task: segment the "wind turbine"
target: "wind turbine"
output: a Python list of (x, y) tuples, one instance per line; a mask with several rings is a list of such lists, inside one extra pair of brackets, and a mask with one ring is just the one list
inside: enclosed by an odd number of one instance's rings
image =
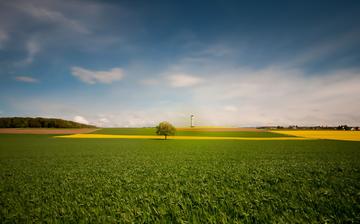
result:
[(190, 126), (191, 128), (194, 127), (194, 115), (191, 115), (190, 118)]

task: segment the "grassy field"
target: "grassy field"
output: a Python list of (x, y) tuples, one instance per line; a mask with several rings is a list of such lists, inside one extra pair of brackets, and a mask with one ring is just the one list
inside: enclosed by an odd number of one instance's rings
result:
[[(179, 136), (199, 136), (222, 137), (289, 137), (289, 135), (285, 134), (269, 132), (257, 132), (251, 131), (229, 132), (224, 132), (217, 131), (219, 132), (197, 131), (183, 131), (179, 130), (181, 131), (176, 131), (176, 135)], [(92, 133), (96, 134), (107, 134), (130, 135), (156, 135), (155, 128), (107, 128), (105, 129), (101, 129)]]
[[(54, 138), (50, 135), (18, 135), (0, 134), (0, 223), (29, 222), (90, 222), (94, 223), (131, 222), (215, 223), (237, 222), (246, 223), (312, 223), (360, 222), (360, 142), (323, 140), (293, 141), (221, 141), (187, 140), (95, 139), (64, 139)], [(124, 130), (108, 130), (103, 131), (120, 132)], [(252, 133), (252, 135), (261, 135), (264, 133)]]

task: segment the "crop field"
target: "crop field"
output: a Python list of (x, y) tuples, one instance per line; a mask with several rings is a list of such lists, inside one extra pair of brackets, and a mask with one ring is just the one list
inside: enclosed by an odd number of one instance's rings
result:
[(276, 131), (272, 133), (275, 133), (289, 135), (307, 138), (314, 139), (326, 139), (339, 140), (356, 141), (360, 141), (360, 132), (358, 131), (340, 131), (330, 130), (332, 131), (324, 130), (312, 130), (296, 131), (292, 130), (290, 131)]
[[(320, 140), (267, 141), (231, 140), (173, 140), (137, 139), (111, 139), (53, 138), (57, 135), (7, 134), (0, 134), (0, 223), (50, 222), (65, 223), (151, 223), (155, 222), (168, 223), (336, 223), (360, 223), (360, 141)], [(267, 137), (288, 137), (282, 133), (262, 132), (213, 132), (212, 136)], [(151, 129), (103, 129), (93, 132), (97, 134), (154, 135)], [(198, 133), (180, 133), (184, 135), (198, 135)], [(209, 136), (209, 133), (200, 132), (202, 136)]]
[[(177, 136), (196, 136), (219, 137), (289, 137), (289, 135), (280, 133), (260, 131), (207, 131), (202, 131), (198, 129), (194, 131), (186, 129), (185, 130), (179, 129), (176, 133)], [(101, 129), (91, 133), (96, 134), (129, 135), (156, 135), (155, 128), (107, 128)]]
[[(307, 140), (310, 138), (300, 137), (291, 136), (279, 137), (230, 137), (222, 136), (224, 137), (210, 136), (193, 136), (187, 135), (189, 136), (168, 136), (167, 139), (170, 140), (245, 140), (262, 141), (267, 140), (265, 141), (274, 140), (278, 141), (281, 140)], [(116, 135), (110, 134), (74, 134), (72, 135), (65, 135), (55, 136), (55, 138), (80, 138), (87, 139), (91, 138), (110, 139), (146, 139), (159, 140), (164, 139), (164, 136), (152, 135), (122, 135), (114, 134)]]

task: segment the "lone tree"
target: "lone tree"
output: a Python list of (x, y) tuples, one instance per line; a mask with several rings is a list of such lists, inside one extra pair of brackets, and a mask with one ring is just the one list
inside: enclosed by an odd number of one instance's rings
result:
[(174, 126), (168, 122), (164, 121), (160, 123), (158, 124), (160, 125), (156, 126), (156, 134), (159, 135), (164, 135), (165, 137), (165, 141), (167, 138), (167, 136), (174, 135), (176, 130)]

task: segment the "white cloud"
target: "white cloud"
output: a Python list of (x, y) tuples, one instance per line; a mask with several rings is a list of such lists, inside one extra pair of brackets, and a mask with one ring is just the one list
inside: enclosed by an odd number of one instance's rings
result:
[[(55, 101), (53, 97), (37, 97), (38, 104), (30, 99), (22, 100), (14, 99), (14, 104), (18, 105), (21, 111), (30, 111), (36, 115), (42, 114), (62, 116), (72, 118), (76, 115), (81, 114), (92, 124), (103, 127), (132, 127), (153, 126), (163, 120), (167, 120), (177, 126), (185, 126), (189, 124), (190, 113), (195, 115), (196, 125), (209, 126), (252, 126), (275, 125), (335, 125), (346, 124), (356, 126), (360, 126), (360, 87), (360, 72), (354, 71), (339, 70), (324, 74), (317, 74), (310, 76), (300, 70), (289, 69), (281, 67), (270, 67), (262, 69), (215, 70), (207, 76), (206, 84), (197, 86), (185, 95), (177, 89), (155, 88), (148, 91), (128, 90), (120, 92), (139, 96), (135, 98), (122, 98), (117, 95), (109, 94), (99, 107), (93, 108), (93, 100), (85, 100), (80, 97)], [(169, 101), (165, 103), (159, 103), (168, 97)]]
[(39, 80), (29, 76), (17, 76), (16, 75), (15, 80), (22, 82), (32, 83), (36, 83), (40, 81)]
[(89, 121), (82, 116), (77, 115), (77, 117), (76, 115), (73, 119), (73, 121), (84, 124), (89, 124)]
[(111, 127), (112, 123), (107, 117), (100, 117), (100, 118), (96, 120), (93, 122), (92, 123), (96, 125), (98, 127)]
[(198, 77), (183, 73), (178, 73), (174, 74), (167, 76), (167, 79), (171, 87), (188, 87), (196, 85), (202, 82), (203, 81), (200, 77), (199, 79)]
[(118, 81), (123, 79), (124, 75), (123, 69), (119, 68), (114, 68), (108, 71), (97, 71), (85, 69), (80, 67), (75, 66), (71, 68), (72, 74), (72, 75), (76, 77), (80, 80), (85, 83), (90, 84), (100, 83), (109, 84), (115, 81)]
[[(201, 113), (200, 117), (206, 121), (214, 122), (213, 125), (232, 125), (243, 126), (266, 125), (289, 125), (293, 124), (304, 125), (336, 125), (343, 124), (360, 125), (360, 117), (357, 112), (360, 111), (360, 73), (356, 71), (336, 71), (325, 74), (319, 74), (308, 76), (300, 70), (291, 69), (287, 69), (279, 67), (271, 67), (259, 70), (243, 69), (235, 71), (223, 71), (221, 78), (213, 75), (208, 78), (207, 85), (202, 85), (194, 90), (194, 101), (198, 103)], [(217, 109), (219, 104), (223, 104), (228, 103), (237, 108), (237, 113), (231, 114), (226, 114), (222, 111)], [(227, 111), (235, 109), (230, 106)]]

